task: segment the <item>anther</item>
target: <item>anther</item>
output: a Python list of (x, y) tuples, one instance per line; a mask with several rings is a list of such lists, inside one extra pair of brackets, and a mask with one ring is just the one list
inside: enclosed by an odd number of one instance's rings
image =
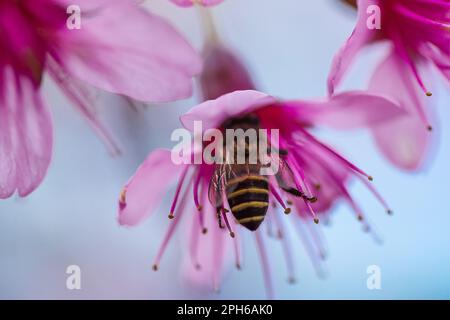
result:
[(206, 227), (202, 229), (202, 234), (207, 234), (208, 229)]
[(287, 200), (286, 203), (289, 205), (293, 205), (293, 202), (291, 200)]
[(121, 204), (125, 204), (126, 202), (126, 193), (127, 191), (125, 187), (121, 192), (120, 194), (120, 198), (119, 201)]
[(198, 205), (197, 208), (198, 211), (201, 211), (203, 207), (200, 205)]
[(157, 271), (159, 268), (157, 264), (154, 264), (152, 267), (153, 271)]
[(291, 277), (288, 278), (288, 283), (291, 284), (295, 284), (296, 282), (296, 278), (291, 276)]
[(363, 221), (364, 217), (363, 219), (363, 215), (359, 214), (357, 216), (358, 221)]
[(290, 209), (289, 207), (285, 209), (284, 212), (286, 214), (290, 214), (291, 212), (291, 207)]
[(393, 211), (390, 209), (389, 209), (386, 211), (388, 215), (393, 215)]
[(232, 231), (231, 230), (230, 235), (233, 239), (235, 237), (235, 233)]
[(197, 263), (195, 266), (196, 271), (197, 270), (201, 270), (201, 265)]
[(168, 218), (172, 220), (173, 218), (174, 220), (174, 214), (173, 213), (169, 213)]
[(427, 130), (431, 132), (432, 130), (433, 132), (433, 127), (430, 125), (428, 125), (427, 128)]
[(373, 177), (372, 176), (368, 176), (368, 180), (371, 181), (373, 181)]
[(239, 270), (243, 269), (242, 268), (240, 264), (238, 263), (236, 263), (236, 268)]
[(314, 218), (314, 222), (315, 224), (319, 224), (319, 219), (318, 218)]
[(432, 92), (428, 92), (430, 91), (426, 92), (426, 96), (431, 97), (433, 95)]
[(317, 202), (318, 198), (317, 200), (317, 197), (313, 196), (314, 197), (309, 197), (308, 200), (309, 202), (313, 203)]

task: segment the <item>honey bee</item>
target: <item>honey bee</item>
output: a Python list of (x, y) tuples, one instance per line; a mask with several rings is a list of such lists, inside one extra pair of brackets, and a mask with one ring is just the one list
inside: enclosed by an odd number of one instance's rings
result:
[[(261, 174), (261, 168), (266, 166), (260, 158), (259, 147), (259, 135), (255, 141), (246, 138), (241, 141), (235, 141), (233, 149), (227, 151), (224, 141), (224, 152), (222, 164), (215, 164), (215, 169), (209, 185), (209, 200), (216, 209), (219, 226), (223, 228), (222, 218), (228, 211), (225, 207), (222, 199), (226, 199), (233, 215), (237, 222), (249, 230), (256, 231), (265, 218), (269, 205), (269, 197), (270, 189), (269, 176)], [(309, 197), (295, 187), (292, 170), (284, 159), (287, 155), (287, 151), (278, 149), (277, 156), (272, 156), (271, 149), (265, 144), (270, 161), (278, 161), (278, 171), (274, 176), (280, 189), (296, 197), (300, 197), (307, 201), (314, 202), (318, 199), (314, 197)], [(256, 115), (251, 114), (243, 117), (230, 119), (222, 126), (224, 130), (230, 129), (234, 130), (241, 129), (245, 131), (249, 129), (260, 130), (260, 121)], [(239, 147), (245, 147), (245, 161), (241, 165), (237, 161), (237, 151)], [(257, 155), (256, 164), (249, 161), (252, 153)], [(224, 155), (228, 152), (232, 161)]]

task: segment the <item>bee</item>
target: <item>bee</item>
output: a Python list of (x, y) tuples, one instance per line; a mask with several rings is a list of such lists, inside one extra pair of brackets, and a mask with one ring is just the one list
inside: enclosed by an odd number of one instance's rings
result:
[[(229, 207), (237, 223), (252, 231), (257, 230), (265, 218), (269, 205), (270, 184), (268, 175), (262, 175), (260, 169), (266, 166), (260, 158), (260, 138), (258, 134), (256, 139), (244, 139), (238, 142), (236, 135), (232, 150), (227, 150), (226, 141), (224, 141), (222, 160), (222, 164), (215, 164), (214, 172), (209, 185), (209, 200), (215, 206), (219, 225), (223, 229), (222, 219), (229, 210), (225, 208), (222, 198), (226, 199)], [(316, 202), (316, 198), (307, 196), (295, 186), (292, 171), (284, 159), (287, 155), (287, 151), (278, 149), (278, 156), (272, 156), (272, 148), (268, 147), (267, 153), (271, 161), (278, 161), (278, 171), (275, 175), (276, 182), (282, 190), (296, 197), (300, 197), (311, 202)], [(254, 113), (243, 117), (233, 118), (223, 124), (222, 129), (243, 130), (254, 129), (259, 132), (260, 124), (259, 118)], [(245, 148), (245, 163), (238, 163), (238, 148)], [(256, 157), (256, 163), (250, 160), (252, 152)], [(262, 145), (267, 147), (267, 143)]]

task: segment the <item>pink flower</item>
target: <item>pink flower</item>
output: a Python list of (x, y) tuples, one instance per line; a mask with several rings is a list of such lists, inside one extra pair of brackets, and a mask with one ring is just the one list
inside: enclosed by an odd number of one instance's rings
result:
[[(216, 290), (232, 256), (237, 267), (242, 267), (241, 233), (256, 230), (255, 237), (262, 264), (269, 296), (272, 291), (268, 259), (264, 244), (264, 235), (260, 230), (275, 227), (282, 235), (286, 231), (279, 208), (286, 214), (292, 213), (291, 221), (307, 233), (300, 232), (314, 262), (319, 264), (320, 257), (325, 255), (320, 240), (320, 230), (310, 223), (328, 219), (329, 210), (338, 199), (345, 200), (368, 231), (369, 227), (367, 220), (346, 186), (352, 177), (362, 180), (390, 213), (384, 201), (368, 181), (372, 178), (311, 134), (310, 129), (316, 125), (328, 125), (341, 128), (356, 128), (404, 115), (401, 109), (389, 100), (379, 96), (355, 91), (336, 95), (326, 101), (282, 101), (271, 96), (254, 90), (238, 90), (245, 86), (253, 86), (247, 72), (237, 58), (221, 47), (208, 48), (202, 80), (204, 94), (211, 99), (195, 107), (181, 117), (182, 125), (192, 133), (195, 129), (195, 121), (202, 121), (203, 132), (215, 128), (223, 131), (232, 126), (230, 120), (236, 123), (252, 120), (261, 129), (279, 129), (278, 149), (283, 150), (282, 163), (286, 164), (278, 176), (254, 177), (249, 173), (240, 183), (250, 183), (265, 198), (254, 204), (268, 211), (257, 219), (239, 218), (239, 212), (229, 193), (217, 188), (217, 165), (204, 163), (175, 165), (172, 160), (170, 151), (161, 149), (151, 153), (124, 188), (120, 196), (118, 220), (121, 225), (132, 226), (137, 225), (155, 211), (170, 186), (176, 182), (176, 191), (169, 211), (170, 226), (154, 261), (154, 269), (157, 270), (167, 246), (182, 218), (189, 231), (187, 275), (189, 280), (199, 285), (211, 284)], [(288, 238), (282, 237), (283, 244), (290, 273), (289, 280), (294, 280), (294, 270)], [(229, 93), (221, 92), (221, 84), (224, 90), (237, 90)], [(194, 158), (199, 150), (194, 147), (196, 151), (188, 156)], [(274, 142), (270, 135), (269, 143), (273, 148)], [(234, 80), (234, 74), (242, 75)]]
[(180, 6), (185, 7), (190, 7), (196, 4), (198, 4), (204, 6), (212, 6), (220, 3), (224, 1), (222, 0), (170, 0), (174, 3)]
[[(388, 56), (377, 68), (372, 78), (369, 90), (374, 93), (381, 94), (397, 101), (400, 106), (409, 113), (410, 117), (403, 117), (397, 121), (386, 123), (380, 126), (371, 126), (377, 143), (384, 154), (392, 163), (406, 170), (414, 170), (420, 168), (426, 158), (431, 136), (425, 129), (431, 130), (430, 111), (425, 107), (431, 102), (426, 100), (425, 96), (431, 96), (431, 92), (427, 88), (427, 82), (423, 79), (429, 72), (432, 65), (442, 72), (445, 78), (450, 79), (450, 48), (448, 44), (450, 40), (450, 1), (446, 0), (439, 1), (395, 0), (358, 0), (358, 20), (354, 31), (334, 59), (328, 80), (329, 93), (333, 94), (347, 72), (354, 59), (362, 48), (371, 44), (383, 41), (387, 41), (390, 45)], [(381, 19), (378, 29), (376, 25), (377, 17)], [(380, 9), (378, 13), (376, 5)]]
[(81, 29), (70, 30), (66, 25), (69, 16), (66, 11), (70, 2), (63, 0), (24, 0), (20, 1), (0, 1), (0, 32), (2, 40), (0, 50), (0, 198), (9, 198), (16, 190), (20, 196), (25, 196), (32, 192), (43, 180), (50, 162), (52, 151), (52, 122), (48, 107), (42, 100), (40, 90), (43, 77), (47, 72), (106, 141), (111, 141), (109, 134), (97, 120), (93, 107), (93, 102), (87, 84), (100, 89), (145, 101), (161, 102), (190, 97), (192, 89), (191, 77), (200, 71), (200, 58), (175, 30), (163, 20), (143, 10), (132, 1), (81, 0), (76, 2), (81, 10)]

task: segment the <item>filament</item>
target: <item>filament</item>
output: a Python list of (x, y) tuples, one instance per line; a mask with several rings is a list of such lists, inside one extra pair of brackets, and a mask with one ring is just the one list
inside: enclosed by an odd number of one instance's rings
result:
[(264, 282), (268, 299), (273, 299), (273, 288), (271, 279), (271, 275), (269, 262), (262, 235), (260, 233), (258, 229), (255, 233), (255, 238), (261, 262), (264, 280)]
[(169, 215), (169, 219), (173, 219), (174, 217), (175, 210), (176, 206), (179, 196), (181, 190), (187, 173), (189, 167), (187, 166), (185, 166), (179, 179), (176, 190), (174, 198), (171, 206)]

